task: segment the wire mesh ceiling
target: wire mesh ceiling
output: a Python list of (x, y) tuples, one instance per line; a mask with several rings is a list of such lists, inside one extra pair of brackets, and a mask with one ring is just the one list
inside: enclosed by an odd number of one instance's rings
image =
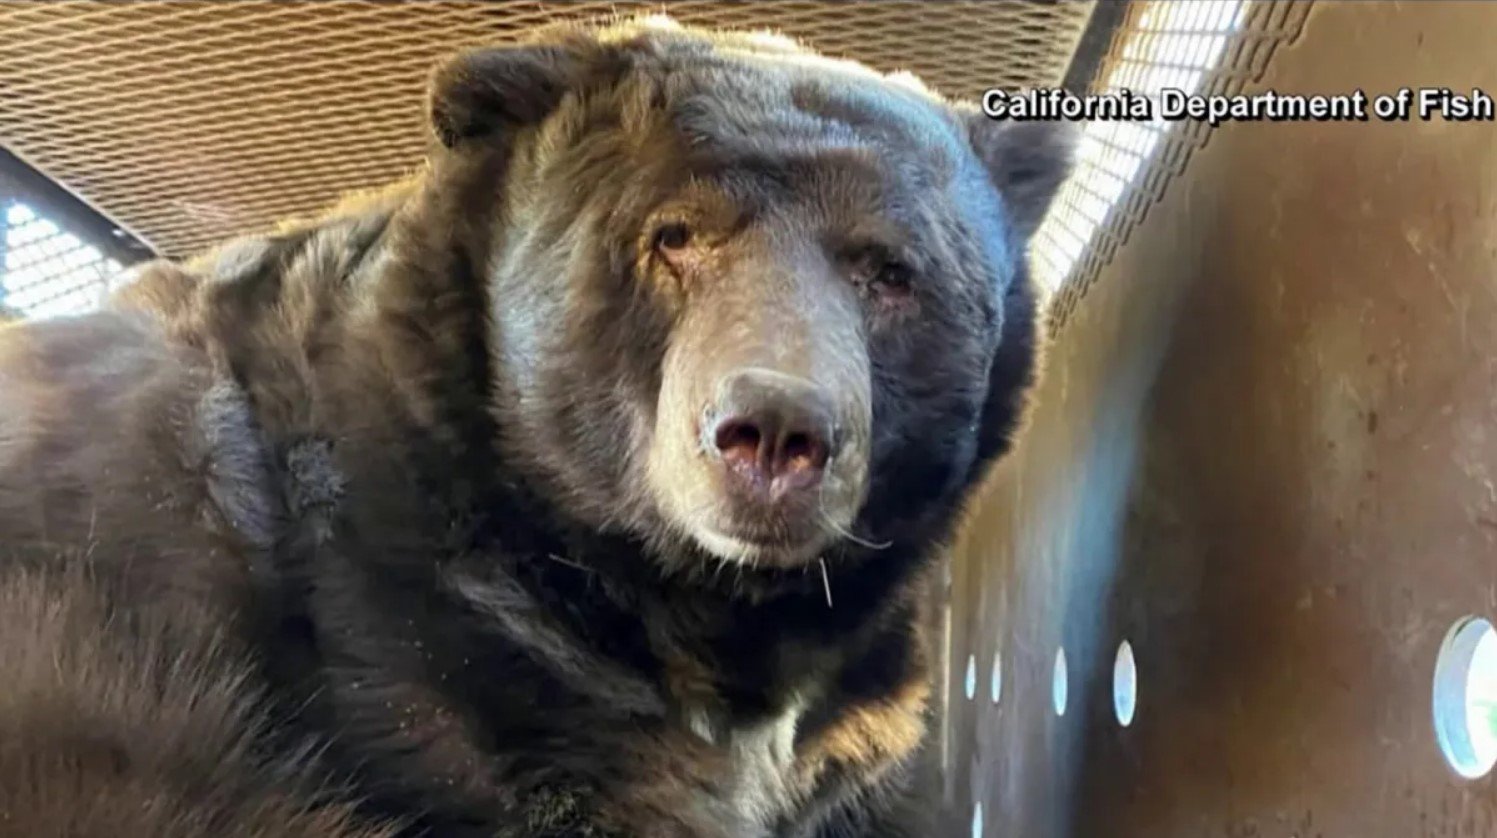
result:
[(852, 6), (836, 2), (408, 2), (224, 0), (164, 3), (12, 2), (0, 4), (0, 144), (97, 207), (164, 255), (180, 257), (223, 238), (319, 209), (345, 192), (394, 180), (419, 163), (428, 136), (421, 100), (428, 71), (441, 57), (465, 46), (506, 42), (534, 26), (555, 20), (665, 10), (688, 24), (776, 29), (804, 39), (826, 53), (859, 59), (883, 70), (909, 69), (949, 96), (976, 97), (984, 88), (1058, 85), (1092, 10), (1092, 1), (878, 2)]

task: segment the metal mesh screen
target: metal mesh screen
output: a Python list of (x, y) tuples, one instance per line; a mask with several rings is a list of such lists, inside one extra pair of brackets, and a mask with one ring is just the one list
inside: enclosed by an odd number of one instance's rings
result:
[(95, 308), (111, 287), (111, 281), (120, 275), (122, 265), (29, 204), (0, 196), (0, 320), (22, 317), (37, 317), (81, 313)]
[(774, 28), (805, 39), (826, 53), (860, 59), (884, 70), (910, 69), (947, 95), (975, 97), (985, 88), (1058, 84), (1092, 9), (1092, 2), (878, 2), (853, 5), (835, 2), (578, 2), (268, 2), (257, 0), (123, 4), (96, 2), (10, 2), (0, 4), (0, 144), (94, 204), (166, 256), (182, 256), (225, 237), (325, 206), (343, 192), (394, 180), (419, 162), (427, 137), (422, 98), (427, 72), (440, 57), (467, 45), (501, 43), (538, 24), (560, 19), (664, 9), (684, 22), (711, 26)]
[[(1076, 172), (1060, 192), (1032, 247), (1037, 279), (1057, 292), (1049, 308), (1052, 328), (1060, 328), (1100, 272), (1172, 180), (1183, 169), (1194, 150), (1205, 143), (1212, 129), (1204, 122), (1168, 122), (1156, 119), (1152, 122), (1098, 121), (1085, 126)], [(1298, 37), (1312, 0), (1148, 0), (1132, 4), (1113, 38), (1091, 91), (1116, 92), (1125, 89), (1153, 97), (1166, 87), (1207, 95), (1234, 95), (1262, 75), (1275, 48)]]

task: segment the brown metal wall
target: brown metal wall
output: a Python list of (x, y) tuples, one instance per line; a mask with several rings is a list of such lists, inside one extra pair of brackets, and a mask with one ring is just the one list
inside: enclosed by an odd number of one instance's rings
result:
[[(1497, 130), (1493, 123), (1374, 123), (1238, 123), (1218, 129), (1077, 306), (1055, 341), (1032, 427), (1015, 458), (999, 468), (954, 555), (942, 835), (968, 835), (974, 802), (982, 802), (987, 836), (1283, 836), (1345, 838), (1497, 835), (1497, 776), (1461, 781), (1443, 762), (1430, 723), (1430, 685), (1437, 649), (1448, 626), (1465, 613), (1497, 617)], [(1259, 88), (1304, 92), (1392, 92), (1405, 85), (1497, 89), (1497, 4), (1321, 2), (1297, 42), (1279, 50)], [(1140, 674), (1139, 714), (1127, 730), (1112, 720), (1111, 671), (1116, 644), (1127, 638), (1136, 649)], [(1051, 661), (1063, 643), (1070, 663), (1070, 707), (1062, 718), (1050, 708)], [(1002, 651), (1004, 694), (996, 706), (987, 693), (994, 651)], [(976, 698), (964, 698), (967, 656), (976, 660)]]

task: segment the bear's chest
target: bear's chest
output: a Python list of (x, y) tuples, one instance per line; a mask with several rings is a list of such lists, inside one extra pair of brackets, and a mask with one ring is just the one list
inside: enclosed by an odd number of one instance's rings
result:
[(700, 707), (683, 707), (683, 717), (692, 734), (719, 751), (726, 772), (718, 787), (726, 803), (767, 834), (770, 827), (791, 817), (803, 806), (810, 795), (812, 778), (806, 770), (805, 761), (797, 746), (797, 734), (805, 713), (805, 702), (797, 697), (786, 702), (774, 713), (747, 721), (729, 721), (722, 714)]

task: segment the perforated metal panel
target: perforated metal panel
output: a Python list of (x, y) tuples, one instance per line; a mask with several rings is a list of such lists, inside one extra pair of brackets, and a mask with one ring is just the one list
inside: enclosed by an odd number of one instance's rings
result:
[[(1494, 759), (1490, 674), (1469, 628), (1497, 619), (1492, 358), (1497, 357), (1493, 180), (1497, 167), (1497, 122), (1381, 121), (1233, 121), (1213, 130), (1175, 123), (1102, 225), (1076, 262), (1027, 433), (995, 472), (954, 550), (943, 823), (929, 834), (1080, 838), (1395, 838), (1497, 835), (1497, 774), (1480, 772)], [(1388, 95), (1402, 88), (1497, 89), (1497, 66), (1485, 46), (1497, 25), (1497, 5), (1483, 2), (1255, 2), (1208, 77), (1235, 93)], [(1122, 45), (1196, 33), (1191, 27), (1156, 25), (1122, 25)], [(1002, 700), (977, 692), (1001, 666)], [(1054, 663), (1064, 653), (1068, 683), (1058, 703)], [(1115, 664), (1126, 640), (1136, 668)]]
[(422, 104), (424, 82), (435, 61), (461, 47), (505, 42), (535, 25), (562, 19), (664, 9), (686, 23), (731, 27), (774, 28), (805, 39), (824, 52), (863, 60), (884, 70), (910, 69), (949, 95), (976, 97), (985, 88), (1058, 84), (1091, 11), (1092, 2), (878, 2), (641, 3), (431, 2), (389, 3), (346, 0), (302, 3), (231, 1), (122, 4), (91, 2), (0, 2), (0, 143), (92, 203), (166, 255), (181, 256), (225, 237), (319, 208), (346, 191), (394, 180), (420, 161), (427, 135)]

